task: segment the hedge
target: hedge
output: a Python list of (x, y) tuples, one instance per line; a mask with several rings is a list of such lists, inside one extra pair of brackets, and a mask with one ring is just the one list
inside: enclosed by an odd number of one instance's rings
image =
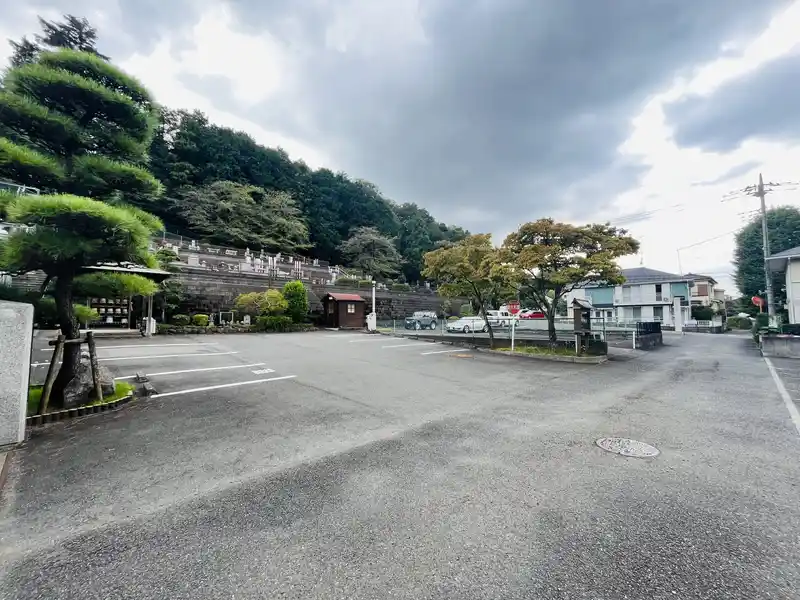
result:
[(270, 330), (260, 329), (258, 324), (254, 325), (233, 324), (222, 326), (210, 326), (204, 327), (188, 325), (186, 326), (180, 326), (169, 324), (157, 324), (157, 334), (168, 335), (216, 334), (249, 333), (290, 333), (315, 331), (316, 327), (311, 324), (296, 324), (290, 323), (284, 330)]
[(192, 316), (191, 321), (193, 325), (203, 327), (207, 327), (209, 323), (209, 316), (205, 314), (196, 314)]

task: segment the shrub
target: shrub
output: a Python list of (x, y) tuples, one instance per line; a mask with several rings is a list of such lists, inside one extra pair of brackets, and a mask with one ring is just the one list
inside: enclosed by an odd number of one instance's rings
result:
[(796, 335), (800, 335), (800, 324), (787, 324), (789, 323), (781, 325), (781, 333), (783, 334)]
[(755, 341), (758, 342), (759, 340), (759, 332), (768, 328), (769, 326), (769, 315), (766, 313), (759, 313), (754, 320), (752, 326), (752, 334)]
[(209, 323), (209, 316), (205, 314), (196, 314), (192, 316), (191, 321), (193, 325), (204, 327), (207, 327)]
[(709, 321), (713, 319), (714, 315), (714, 311), (711, 307), (707, 306), (693, 306), (691, 310), (691, 314), (693, 319), (701, 321)]
[(743, 317), (731, 316), (733, 317), (728, 317), (727, 322), (728, 327), (732, 329), (747, 330), (751, 329), (752, 325), (751, 319)]
[(100, 317), (98, 312), (90, 307), (82, 304), (73, 304), (73, 310), (74, 314), (80, 324), (88, 324), (98, 320)]
[(305, 322), (309, 307), (308, 298), (304, 284), (300, 281), (293, 281), (285, 284), (283, 288), (283, 295), (287, 303), (286, 314), (296, 323)]
[(264, 316), (258, 317), (254, 326), (254, 331), (271, 332), (283, 332), (289, 330), (292, 324), (292, 319), (287, 316), (266, 315), (268, 316)]
[(335, 285), (342, 287), (358, 287), (359, 282), (357, 279), (348, 277), (341, 277), (336, 279)]
[(410, 291), (411, 289), (410, 285), (406, 283), (393, 283), (391, 286), (391, 290), (394, 291), (400, 292), (405, 291)]
[(372, 280), (363, 279), (359, 279), (357, 283), (358, 287), (371, 287), (373, 282), (372, 281)]
[(172, 323), (177, 326), (186, 326), (190, 324), (191, 320), (189, 316), (181, 314), (177, 314), (172, 317)]

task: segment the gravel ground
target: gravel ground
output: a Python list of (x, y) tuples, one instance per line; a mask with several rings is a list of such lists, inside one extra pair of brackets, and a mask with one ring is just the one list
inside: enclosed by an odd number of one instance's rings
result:
[[(102, 343), (101, 356), (120, 378), (141, 370), (150, 374), (161, 397), (135, 403), (124, 410), (40, 429), (14, 457), (0, 505), (0, 598), (253, 599), (257, 598), (694, 599), (797, 598), (800, 587), (800, 509), (798, 495), (800, 438), (766, 365), (745, 337), (701, 335), (669, 336), (664, 349), (597, 366), (512, 360), (403, 339), (323, 332), (314, 334), (217, 336)], [(593, 442), (604, 435), (630, 437), (655, 445), (662, 452), (653, 459), (628, 458), (602, 451)], [(196, 344), (155, 348), (154, 344)]]

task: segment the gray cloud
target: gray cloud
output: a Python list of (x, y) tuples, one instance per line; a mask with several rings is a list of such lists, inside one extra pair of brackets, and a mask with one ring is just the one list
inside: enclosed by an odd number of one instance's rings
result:
[[(298, 21), (312, 24), (304, 30), (303, 44), (307, 58), (300, 69), (300, 87), (285, 107), (271, 100), (249, 114), (269, 128), (293, 124), (293, 134), (333, 151), (349, 171), (371, 179), (393, 196), (422, 203), (442, 216), (456, 207), (477, 210), (496, 222), (499, 210), (526, 219), (557, 212), (575, 217), (582, 212), (599, 212), (619, 192), (635, 186), (640, 171), (635, 164), (621, 162), (615, 150), (628, 134), (630, 119), (650, 93), (669, 83), (674, 75), (716, 55), (723, 41), (756, 31), (779, 1), (757, 7), (747, 0), (708, 0), (696, 3), (651, 1), (596, 3), (574, 0), (551, 2), (524, 0), (467, 3), (450, 0), (427, 2), (420, 21), (427, 42), (398, 47), (390, 43), (387, 53), (334, 52), (324, 47), (324, 26), (333, 17), (309, 12), (310, 3), (298, 1)], [(292, 23), (290, 13), (268, 11), (260, 20), (255, 2), (238, 1), (243, 27), (269, 27), (269, 19)], [(584, 186), (592, 195), (570, 193)], [(476, 229), (481, 223), (465, 223)]]
[[(179, 34), (193, 25), (211, 0), (116, 0), (28, 0), (24, 2), (5, 2), (0, 10), (0, 22), (10, 29), (18, 29), (19, 33), (13, 39), (18, 39), (25, 35), (31, 36), (40, 32), (37, 26), (33, 31), (23, 28), (22, 23), (27, 22), (26, 13), (31, 12), (45, 16), (52, 12), (88, 18), (98, 30), (98, 49), (114, 59), (125, 58), (136, 52), (148, 53), (163, 36)], [(114, 31), (104, 29), (92, 16), (100, 11), (114, 18)]]
[(709, 96), (688, 98), (665, 107), (667, 122), (674, 127), (675, 140), (680, 146), (697, 147), (711, 151), (724, 152), (732, 150), (749, 138), (784, 141), (800, 139), (800, 79), (800, 54), (794, 54), (773, 60), (760, 68), (717, 89)]
[[(500, 231), (521, 221), (553, 214), (567, 218), (600, 217), (613, 196), (636, 185), (645, 168), (634, 160), (623, 160), (615, 150), (629, 133), (630, 121), (647, 97), (699, 63), (717, 57), (722, 42), (756, 34), (783, 0), (754, 3), (750, 0), (623, 0), (607, 3), (578, 0), (420, 0), (414, 37), (403, 35), (402, 0), (345, 0), (324, 3), (317, 0), (230, 0), (240, 29), (249, 33), (269, 33), (286, 44), (294, 57), (291, 85), (258, 107), (242, 108), (217, 79), (187, 77), (183, 81), (210, 98), (215, 105), (326, 152), (352, 176), (369, 179), (395, 200), (419, 202), (443, 221), (460, 214), (470, 229)], [(166, 31), (181, 34), (195, 23), (203, 2), (147, 1), (119, 0), (127, 35), (102, 30), (102, 50), (121, 60), (138, 43), (144, 52)], [(356, 27), (367, 12), (374, 17), (351, 37), (345, 49), (329, 47), (333, 24)], [(63, 6), (72, 13), (104, 6), (103, 0), (39, 0), (37, 5)], [(258, 57), (242, 57), (252, 62), (257, 77)], [(352, 15), (336, 20), (349, 5)]]
[(695, 182), (691, 184), (694, 187), (701, 187), (717, 185), (746, 174), (757, 167), (761, 164), (759, 161), (747, 161), (729, 169), (719, 176), (710, 180)]

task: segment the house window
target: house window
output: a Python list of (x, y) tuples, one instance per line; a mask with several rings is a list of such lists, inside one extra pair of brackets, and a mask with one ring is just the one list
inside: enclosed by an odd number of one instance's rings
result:
[(656, 284), (655, 287), (656, 301), (662, 301), (662, 285), (660, 284)]
[(633, 307), (632, 311), (632, 315), (633, 319), (638, 321), (641, 320), (642, 312), (641, 307), (637, 306), (638, 307)]
[(631, 301), (631, 288), (627, 286), (624, 286), (622, 290), (623, 302), (627, 302), (626, 303)]
[(656, 306), (658, 307), (653, 307), (653, 311), (654, 321), (663, 321), (663, 307), (661, 306)]
[(348, 303), (347, 306), (347, 313), (350, 314), (355, 314), (355, 303)]

